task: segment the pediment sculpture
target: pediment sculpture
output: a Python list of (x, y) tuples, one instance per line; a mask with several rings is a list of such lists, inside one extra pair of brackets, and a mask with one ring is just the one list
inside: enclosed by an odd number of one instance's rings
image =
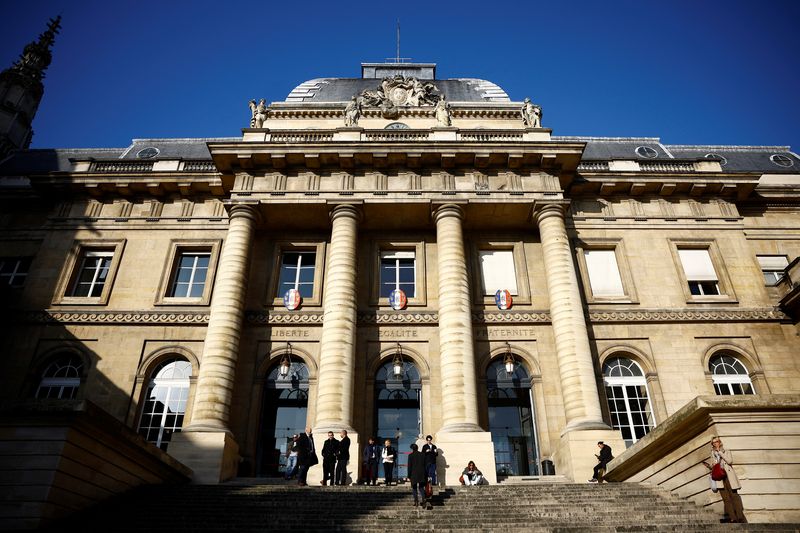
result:
[(387, 118), (397, 116), (400, 107), (435, 106), (440, 98), (439, 91), (432, 82), (424, 82), (414, 77), (407, 77), (400, 75), (384, 78), (377, 90), (363, 90), (359, 96), (364, 107), (377, 107), (381, 108), (383, 116)]

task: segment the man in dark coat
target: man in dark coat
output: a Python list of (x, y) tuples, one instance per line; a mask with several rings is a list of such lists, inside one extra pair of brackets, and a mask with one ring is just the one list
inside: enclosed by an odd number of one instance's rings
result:
[(335, 484), (342, 486), (346, 485), (347, 479), (347, 466), (350, 456), (349, 452), (350, 440), (347, 434), (347, 431), (343, 429), (340, 433), (340, 440), (337, 449), (336, 457), (337, 461), (335, 475)]
[(323, 446), (322, 452), (323, 460), (323, 479), (320, 483), (324, 486), (329, 482), (332, 486), (334, 483), (334, 472), (336, 464), (336, 458), (339, 442), (334, 437), (334, 433), (329, 430), (328, 437)]
[(607, 463), (613, 459), (612, 451), (610, 446), (605, 445), (603, 441), (599, 441), (597, 444), (600, 449), (600, 453), (595, 455), (599, 462), (593, 469), (593, 477), (588, 481), (593, 483), (602, 481), (601, 477), (600, 470), (605, 470)]
[(437, 464), (438, 450), (437, 446), (433, 444), (431, 435), (426, 435), (426, 444), (423, 445), (422, 452), (425, 457), (425, 461), (427, 477), (429, 477), (432, 485), (437, 485)]
[(364, 474), (367, 486), (371, 483), (373, 486), (377, 484), (378, 464), (380, 456), (380, 448), (375, 442), (375, 438), (369, 437), (368, 443), (365, 447), (363, 452)]
[(307, 427), (304, 433), (300, 434), (298, 441), (298, 485), (303, 486), (307, 486), (307, 474), (310, 467), (318, 464), (318, 460), (311, 427)]
[(408, 457), (408, 477), (411, 484), (415, 507), (419, 505), (420, 500), (418, 494), (421, 494), (422, 505), (428, 509), (431, 508), (430, 503), (426, 501), (425, 491), (425, 487), (427, 480), (427, 475), (425, 461), (425, 455), (420, 451), (416, 443), (410, 445), (412, 452)]

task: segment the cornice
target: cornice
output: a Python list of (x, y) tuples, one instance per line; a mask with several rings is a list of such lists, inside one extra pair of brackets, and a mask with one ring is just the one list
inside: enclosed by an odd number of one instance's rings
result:
[(590, 311), (589, 316), (591, 323), (622, 322), (715, 322), (787, 321), (789, 317), (781, 311), (775, 308), (751, 308), (749, 309), (712, 309), (678, 310), (639, 309), (635, 310), (605, 311)]
[(122, 324), (167, 324), (206, 325), (209, 320), (209, 313), (205, 311), (192, 312), (188, 311), (173, 312), (161, 311), (146, 312), (142, 311), (100, 311), (94, 310), (66, 311), (46, 310), (25, 312), (18, 314), (20, 321), (47, 324)]

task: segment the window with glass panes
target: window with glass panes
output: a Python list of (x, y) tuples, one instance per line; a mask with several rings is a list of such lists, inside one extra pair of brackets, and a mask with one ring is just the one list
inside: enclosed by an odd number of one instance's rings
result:
[(313, 296), (315, 274), (316, 252), (310, 251), (286, 252), (282, 253), (280, 276), (277, 296), (282, 297), (290, 289), (294, 289), (298, 290), (303, 298), (309, 298)]
[(51, 362), (45, 369), (42, 374), (40, 382), (35, 394), (35, 398), (66, 399), (72, 399), (76, 397), (80, 384), (83, 363), (79, 357), (74, 355), (64, 355)]
[(151, 442), (165, 451), (173, 433), (181, 431), (189, 394), (191, 371), (191, 364), (184, 360), (168, 360), (161, 364), (155, 369), (147, 391), (139, 426), (139, 432), (147, 441)]
[(789, 264), (787, 256), (762, 255), (758, 255), (757, 258), (762, 271), (766, 286), (775, 286), (779, 282), (783, 275), (784, 270)]
[(0, 258), (0, 284), (6, 284), (13, 288), (22, 288), (27, 277), (31, 261), (31, 257), (13, 257), (11, 258)]
[(70, 295), (76, 297), (100, 297), (106, 281), (113, 256), (113, 252), (107, 251), (95, 251), (87, 250), (82, 253), (79, 269)]
[(634, 361), (626, 358), (615, 357), (606, 361), (603, 366), (604, 383), (612, 424), (615, 429), (619, 429), (628, 447), (644, 436), (654, 427), (655, 421), (648, 394), (645, 378), (641, 369)]
[(499, 290), (507, 290), (514, 296), (518, 295), (515, 267), (514, 263), (513, 250), (480, 250), (479, 255), (482, 278), (482, 289), (484, 295), (493, 295)]
[(743, 364), (735, 357), (726, 354), (714, 355), (709, 362), (709, 369), (712, 374), (712, 381), (717, 395), (750, 395), (755, 394), (755, 392), (747, 370)]
[(693, 296), (716, 295), (720, 294), (717, 274), (714, 268), (708, 249), (678, 249), (679, 254), (689, 287), (690, 292)]
[(584, 255), (588, 272), (593, 297), (615, 297), (624, 296), (625, 294), (616, 258), (616, 252), (612, 249), (606, 250), (585, 250)]
[(415, 297), (415, 251), (387, 251), (381, 253), (380, 278), (380, 298), (388, 298), (391, 292), (396, 289), (403, 290), (407, 298), (411, 298)]
[(179, 255), (170, 294), (171, 297), (202, 297), (204, 291), (210, 258), (210, 252), (184, 252)]

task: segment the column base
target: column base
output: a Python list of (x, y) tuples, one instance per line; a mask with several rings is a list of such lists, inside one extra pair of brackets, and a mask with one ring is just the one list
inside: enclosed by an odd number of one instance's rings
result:
[[(469, 461), (474, 461), (479, 470), (483, 473), (485, 479), (491, 484), (497, 484), (494, 448), (490, 432), (480, 431), (456, 432), (451, 431), (443, 432), (436, 433), (434, 443), (439, 449), (439, 456), (437, 464), (437, 477), (440, 485), (459, 485), (459, 477)], [(421, 451), (424, 441), (417, 441)]]
[[(316, 451), (319, 460), (318, 464), (311, 467), (308, 472), (307, 481), (309, 486), (319, 486), (323, 478), (323, 459), (321, 452), (329, 430), (334, 432), (336, 440), (340, 440), (339, 433), (342, 429), (347, 429), (350, 442), (350, 458), (347, 469), (347, 480), (346, 484), (356, 484), (360, 476), (362, 450), (360, 446), (358, 434), (354, 431), (338, 426), (338, 429), (334, 427), (325, 427), (313, 428)], [(382, 472), (382, 467), (379, 467), (379, 476)]]
[(240, 457), (238, 445), (228, 431), (185, 430), (173, 434), (168, 450), (170, 455), (193, 471), (193, 477), (192, 482), (198, 484), (216, 484), (234, 478), (237, 474)]
[(594, 454), (599, 454), (598, 441), (602, 441), (611, 447), (613, 455), (617, 456), (624, 452), (626, 448), (625, 443), (618, 430), (608, 429), (596, 429), (574, 430), (562, 434), (553, 456), (556, 474), (565, 476), (575, 482), (583, 482), (592, 477), (594, 467), (598, 461)]

